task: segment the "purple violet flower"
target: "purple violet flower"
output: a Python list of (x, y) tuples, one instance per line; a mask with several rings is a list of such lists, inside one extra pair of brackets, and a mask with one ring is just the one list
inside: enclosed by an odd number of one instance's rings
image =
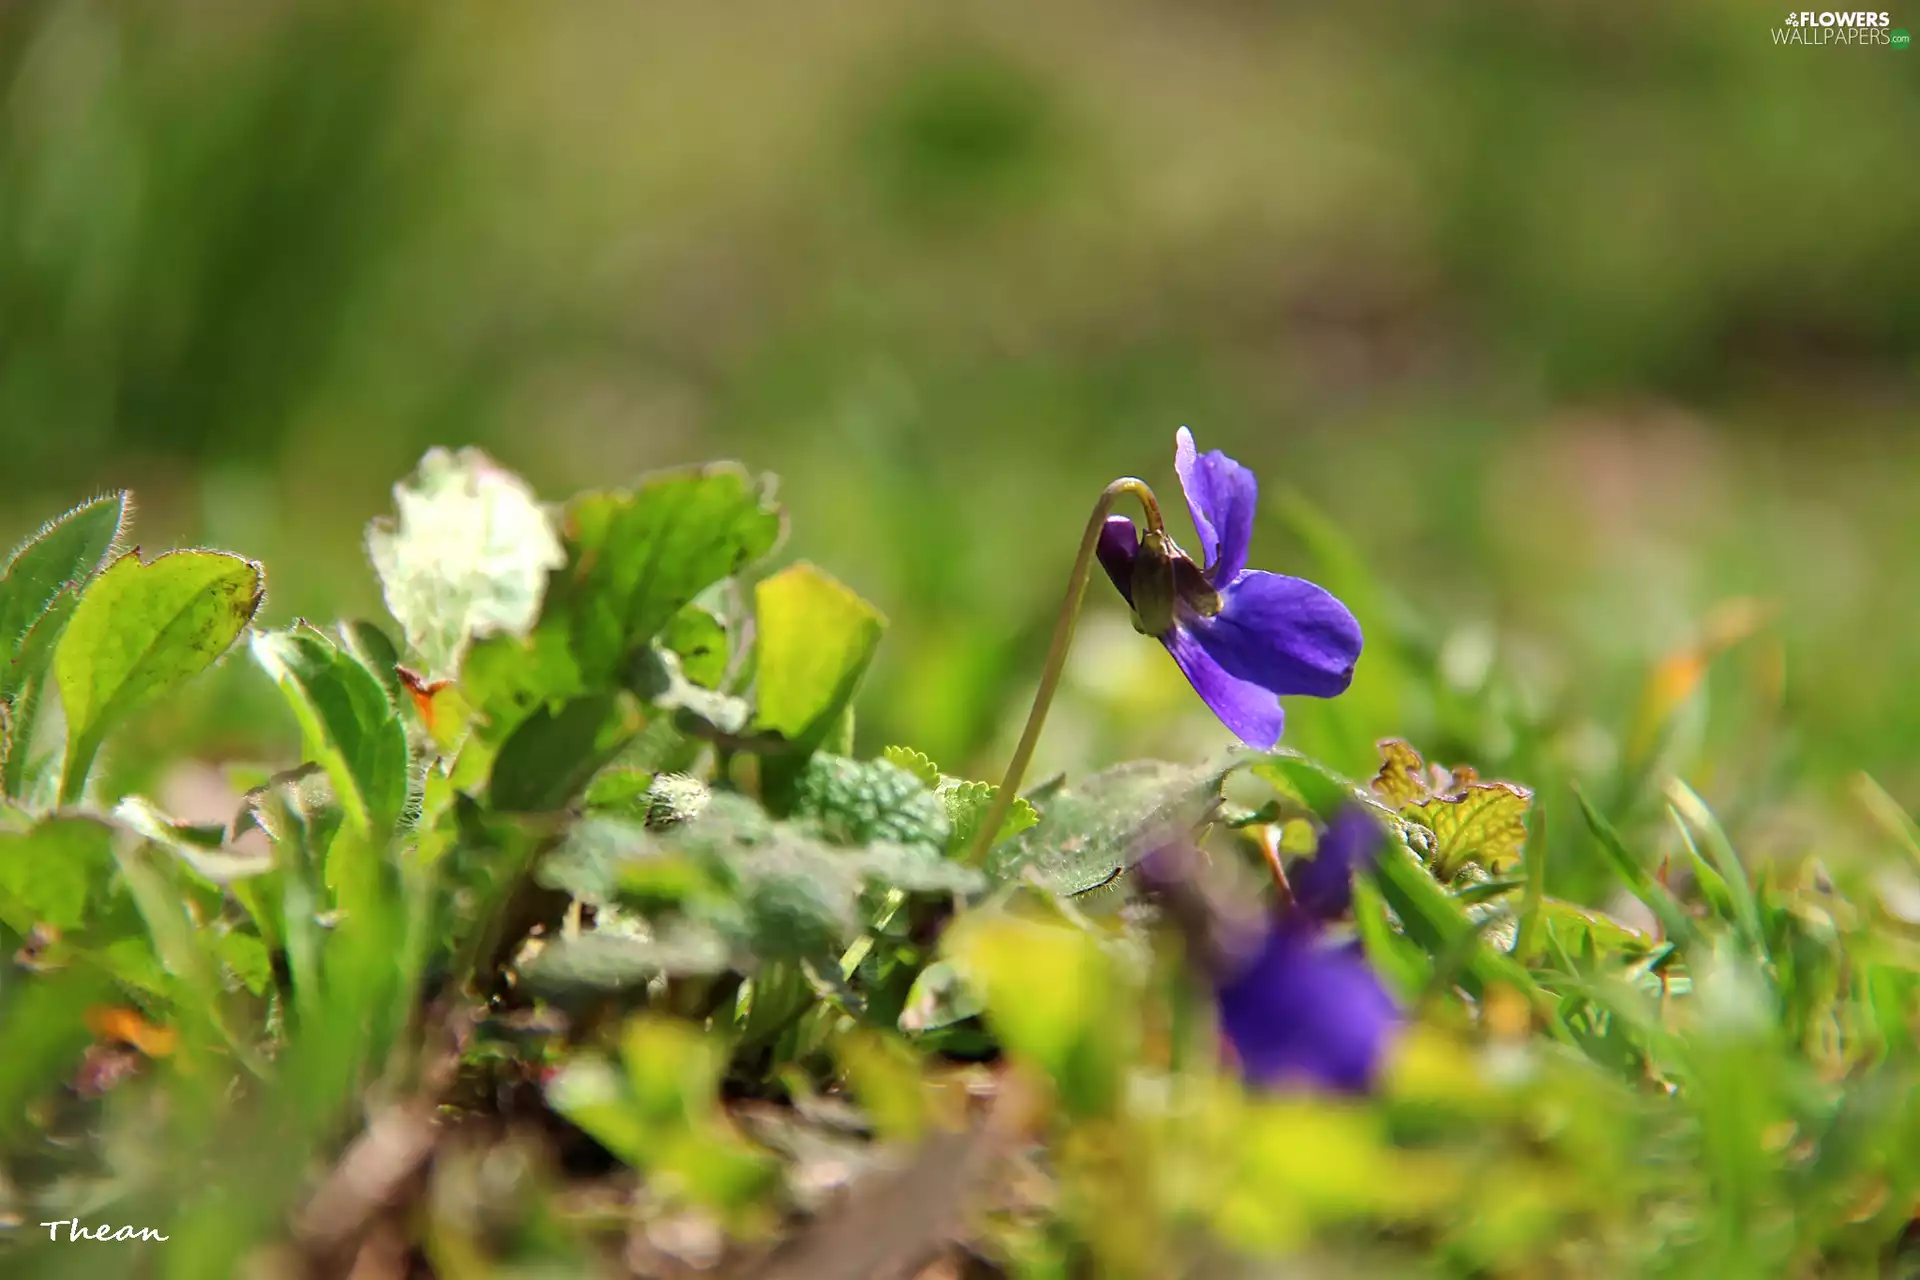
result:
[(1314, 1087), (1345, 1094), (1369, 1091), (1400, 1022), (1400, 1012), (1364, 958), (1357, 942), (1338, 943), (1328, 940), (1312, 922), (1297, 917), (1275, 921), (1258, 950), (1243, 967), (1217, 980), (1216, 996), (1222, 1032), (1233, 1049), (1243, 1076), (1250, 1084), (1269, 1088)]
[(1353, 806), (1339, 812), (1321, 834), (1313, 857), (1296, 860), (1287, 872), (1297, 910), (1312, 920), (1327, 923), (1344, 918), (1352, 908), (1352, 888), (1354, 873), (1371, 867), (1384, 835), (1378, 822), (1361, 807)]
[(1363, 643), (1360, 627), (1345, 606), (1325, 589), (1303, 579), (1246, 568), (1258, 490), (1254, 473), (1219, 450), (1199, 455), (1190, 432), (1183, 426), (1177, 434), (1176, 467), (1206, 564), (1195, 564), (1162, 529), (1149, 529), (1144, 538), (1127, 517), (1109, 516), (1096, 546), (1100, 562), (1132, 610), (1136, 627), (1164, 644), (1199, 695), (1227, 727), (1253, 748), (1270, 749), (1280, 738), (1284, 721), (1279, 695), (1337, 696), (1349, 686)]
[(1198, 851), (1187, 845), (1157, 848), (1137, 865), (1141, 878), (1188, 940), (1189, 955), (1211, 981), (1222, 1034), (1243, 1077), (1253, 1086), (1272, 1089), (1311, 1088), (1352, 1094), (1370, 1090), (1401, 1023), (1401, 1012), (1368, 963), (1358, 943), (1329, 936), (1326, 926), (1351, 911), (1353, 874), (1371, 865), (1382, 844), (1382, 830), (1366, 810), (1354, 806), (1337, 814), (1322, 834), (1315, 857), (1297, 864), (1291, 878), (1295, 901), (1281, 911), (1243, 911), (1244, 901), (1208, 888)]

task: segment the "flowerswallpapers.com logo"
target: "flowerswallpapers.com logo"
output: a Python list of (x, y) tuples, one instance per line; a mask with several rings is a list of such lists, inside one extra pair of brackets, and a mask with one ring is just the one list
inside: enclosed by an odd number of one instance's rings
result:
[(1905, 31), (1891, 29), (1890, 13), (1885, 12), (1796, 11), (1786, 14), (1784, 26), (1772, 30), (1775, 45), (1827, 46), (1882, 46), (1905, 49), (1910, 39)]

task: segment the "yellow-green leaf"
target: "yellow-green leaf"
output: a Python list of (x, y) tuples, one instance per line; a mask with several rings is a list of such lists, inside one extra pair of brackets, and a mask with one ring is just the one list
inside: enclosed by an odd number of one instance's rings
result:
[(938, 766), (926, 755), (908, 747), (893, 745), (883, 749), (883, 758), (913, 775), (930, 790), (941, 786), (942, 777)]
[(810, 563), (800, 562), (760, 582), (755, 593), (757, 624), (756, 727), (779, 733), (794, 742), (816, 747), (850, 702), (874, 654), (886, 624), (884, 616), (853, 591)]
[(103, 887), (112, 862), (109, 827), (91, 818), (54, 817), (26, 831), (0, 833), (0, 920), (17, 933), (26, 933), (37, 923), (73, 931), (84, 923), (88, 899)]
[(1431, 794), (1425, 765), (1419, 753), (1403, 740), (1389, 739), (1377, 744), (1383, 763), (1369, 786), (1383, 802), (1397, 810), (1424, 800)]
[(1455, 796), (1438, 796), (1403, 809), (1401, 816), (1434, 832), (1434, 850), (1430, 861), (1437, 878), (1446, 881), (1469, 861), (1475, 861), (1496, 872), (1519, 860), (1527, 836), (1525, 820), (1533, 796), (1529, 790), (1506, 782), (1473, 783)]
[(54, 655), (54, 676), (67, 716), (68, 736), (61, 790), (62, 802), (77, 801), (93, 759), (109, 730), (146, 701), (208, 668), (237, 641), (258, 608), (264, 589), (259, 565), (222, 552), (176, 551), (144, 563), (136, 551), (121, 557), (90, 583), (75, 609)]

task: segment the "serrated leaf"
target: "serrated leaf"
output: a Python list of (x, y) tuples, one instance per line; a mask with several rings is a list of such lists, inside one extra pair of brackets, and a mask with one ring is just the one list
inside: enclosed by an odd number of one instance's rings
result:
[(174, 551), (144, 563), (135, 551), (119, 558), (87, 586), (55, 651), (54, 673), (68, 721), (68, 738), (61, 791), (65, 803), (78, 799), (93, 759), (108, 731), (146, 701), (208, 668), (241, 636), (260, 604), (263, 588), (260, 566), (239, 557), (208, 551)]
[[(948, 779), (939, 784), (938, 793), (946, 808), (953, 832), (948, 845), (949, 852), (957, 854), (970, 848), (999, 791), (998, 785), (983, 782)], [(1038, 812), (1024, 797), (1015, 797), (991, 843), (997, 844), (1034, 827), (1040, 820)]]
[(566, 508), (567, 563), (556, 585), (556, 616), (564, 616), (581, 669), (590, 683), (612, 677), (631, 653), (648, 643), (703, 590), (761, 558), (776, 546), (782, 530), (781, 510), (767, 498), (768, 482), (729, 464), (651, 476), (632, 491), (598, 492), (577, 496)]
[(730, 661), (729, 637), (725, 625), (717, 615), (700, 605), (693, 603), (675, 613), (660, 636), (659, 644), (677, 657), (681, 674), (689, 682), (704, 689), (714, 690), (719, 688), (727, 672)]
[(1055, 793), (1044, 803), (1037, 826), (993, 849), (988, 858), (989, 871), (996, 881), (1008, 881), (1031, 869), (1050, 890), (1063, 896), (1086, 892), (1118, 878), (1160, 841), (1189, 838), (1218, 802), (1222, 782), (1238, 760), (1196, 767), (1146, 759), (1115, 766)]
[(391, 831), (405, 807), (408, 789), (408, 748), (404, 726), (379, 679), (359, 661), (310, 628), (298, 627), (285, 631), (253, 633), (251, 648), (255, 659), (283, 691), (302, 730), (309, 756), (326, 770), (347, 820), (357, 831), (382, 836)]
[(886, 619), (861, 597), (814, 565), (801, 561), (756, 585), (756, 726), (808, 748), (819, 746), (849, 705), (883, 635)]
[(0, 697), (10, 698), (17, 692), (24, 674), (17, 665), (23, 639), (66, 589), (77, 593), (99, 570), (124, 529), (130, 496), (123, 491), (81, 505), (48, 523), (14, 553), (0, 582), (0, 651), (14, 663), (0, 674)]
[(1383, 763), (1369, 786), (1383, 802), (1396, 811), (1427, 798), (1431, 793), (1424, 760), (1407, 742), (1390, 738), (1377, 744)]
[(47, 819), (26, 831), (0, 832), (0, 920), (17, 933), (25, 934), (38, 922), (63, 930), (75, 930), (85, 923), (89, 899), (101, 889), (112, 863), (110, 828), (93, 818), (57, 817)]
[(942, 776), (938, 767), (928, 756), (911, 748), (895, 745), (884, 747), (882, 758), (913, 775), (928, 789), (936, 789), (941, 785)]
[(489, 800), (496, 811), (521, 813), (552, 812), (564, 808), (646, 723), (637, 705), (626, 695), (605, 694), (575, 699), (554, 710), (543, 706), (524, 721), (504, 743), (494, 761), (489, 784)]
[(366, 546), (382, 585), (385, 602), (431, 678), (453, 678), (474, 639), (491, 634), (525, 636), (538, 620), (550, 573), (566, 565), (566, 556), (549, 517), (525, 482), (477, 449), (448, 450), (435, 447), (424, 456), (414, 476), (394, 487), (397, 516), (378, 518), (369, 525)]
[(812, 819), (830, 842), (846, 845), (862, 845), (877, 841), (924, 846), (943, 852), (949, 845), (953, 829), (943, 799), (928, 791), (914, 774), (884, 759), (861, 762), (819, 751), (809, 759), (797, 783), (794, 816)]
[(1457, 795), (1439, 796), (1403, 809), (1401, 816), (1434, 832), (1434, 848), (1430, 860), (1436, 877), (1445, 883), (1470, 860), (1496, 872), (1519, 861), (1527, 836), (1525, 821), (1533, 797), (1530, 791), (1512, 783), (1472, 783)]

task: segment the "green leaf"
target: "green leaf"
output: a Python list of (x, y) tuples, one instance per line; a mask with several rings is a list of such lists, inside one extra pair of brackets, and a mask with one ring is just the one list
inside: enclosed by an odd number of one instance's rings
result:
[(415, 475), (394, 488), (397, 517), (375, 519), (368, 528), (367, 545), (389, 609), (432, 678), (453, 678), (474, 639), (493, 634), (525, 636), (539, 619), (550, 572), (565, 565), (565, 554), (549, 517), (524, 481), (475, 448), (453, 452), (437, 447), (425, 454)]
[(77, 930), (86, 920), (88, 901), (102, 891), (112, 860), (110, 828), (93, 818), (53, 817), (24, 832), (0, 832), (0, 921), (22, 935), (40, 922), (65, 931)]
[(495, 811), (520, 813), (551, 812), (564, 808), (646, 723), (632, 697), (622, 694), (605, 694), (573, 699), (556, 710), (543, 706), (526, 719), (503, 744), (494, 762), (489, 784), (488, 797)]
[(215, 946), (217, 955), (249, 991), (256, 996), (264, 995), (271, 980), (271, 963), (266, 943), (256, 935), (235, 931), (229, 931), (220, 935)]
[(942, 775), (937, 765), (926, 755), (916, 750), (903, 746), (891, 745), (883, 749), (882, 758), (914, 775), (928, 789), (936, 789), (942, 783)]
[[(78, 506), (43, 527), (13, 555), (0, 582), (0, 646), (9, 660), (18, 658), (23, 639), (69, 587), (77, 593), (98, 571), (124, 529), (130, 496), (123, 491)], [(0, 696), (10, 697), (19, 689), (22, 675), (17, 666), (0, 673)]]
[(877, 841), (926, 846), (943, 852), (949, 845), (953, 829), (943, 799), (928, 791), (914, 774), (886, 760), (859, 762), (823, 752), (812, 755), (799, 778), (794, 815), (813, 819), (827, 840), (841, 845), (862, 845)]
[(1159, 841), (1189, 838), (1217, 804), (1223, 779), (1239, 762), (1237, 758), (1196, 768), (1149, 759), (1117, 765), (1056, 793), (1043, 806), (1038, 825), (992, 850), (987, 866), (995, 881), (1007, 881), (1031, 869), (1050, 890), (1062, 896), (1083, 893), (1111, 882), (1135, 864)]
[(270, 872), (275, 865), (271, 855), (228, 846), (221, 827), (187, 823), (170, 818), (141, 796), (127, 796), (115, 807), (113, 817), (120, 825), (178, 857), (206, 881), (219, 887)]
[(1490, 983), (1503, 983), (1526, 993), (1537, 989), (1527, 971), (1510, 957), (1489, 947), (1479, 935), (1479, 928), (1400, 839), (1388, 839), (1375, 865), (1373, 876), (1382, 896), (1400, 921), (1407, 934), (1432, 956), (1460, 955), (1463, 986), (1477, 995), (1484, 992)]
[(850, 703), (878, 645), (886, 624), (884, 617), (858, 595), (816, 567), (802, 561), (756, 585), (756, 724), (808, 749), (818, 746)]
[(621, 766), (604, 769), (593, 777), (585, 790), (583, 800), (587, 810), (621, 817), (646, 818), (652, 804), (652, 792), (655, 776), (650, 770)]
[(726, 675), (731, 658), (727, 628), (718, 616), (699, 604), (685, 606), (672, 616), (660, 638), (660, 645), (678, 657), (681, 676), (693, 684), (708, 690), (718, 690)]
[(1571, 950), (1584, 945), (1588, 938), (1603, 952), (1646, 953), (1655, 941), (1603, 912), (1552, 898), (1540, 900), (1539, 909), (1542, 921), (1560, 943)]
[(108, 731), (147, 700), (207, 669), (237, 641), (259, 607), (263, 590), (260, 566), (236, 556), (208, 551), (174, 551), (144, 563), (136, 550), (115, 561), (86, 588), (60, 641), (54, 659), (54, 672), (69, 726), (61, 792), (63, 803), (77, 801), (94, 757)]
[(1324, 821), (1329, 820), (1341, 809), (1360, 799), (1354, 786), (1318, 763), (1294, 752), (1273, 752), (1252, 765), (1249, 772), (1271, 785), (1280, 796)]
[(254, 633), (251, 643), (254, 658), (283, 691), (302, 730), (309, 757), (324, 766), (348, 822), (360, 833), (383, 837), (391, 831), (405, 807), (408, 789), (408, 747), (404, 727), (380, 680), (360, 662), (311, 628), (298, 627), (285, 631)]
[(898, 1020), (899, 1029), (910, 1034), (918, 1034), (948, 1026), (979, 1015), (985, 1006), (977, 993), (968, 985), (956, 965), (950, 961), (939, 960), (925, 967), (914, 980)]
[(850, 853), (851, 865), (862, 878), (870, 883), (911, 894), (977, 893), (988, 886), (984, 872), (959, 862), (936, 855), (924, 845), (909, 846), (879, 843)]
[[(999, 790), (998, 786), (984, 782), (947, 779), (940, 783), (937, 793), (946, 807), (953, 830), (948, 846), (949, 853), (957, 855), (969, 849)], [(1007, 840), (1035, 826), (1039, 821), (1039, 814), (1024, 797), (1016, 796), (991, 843)]]
[(654, 937), (599, 929), (553, 940), (519, 966), (519, 976), (531, 996), (561, 1000), (573, 995), (640, 988), (657, 976), (685, 977), (720, 974), (730, 969), (730, 952), (724, 938), (709, 929), (684, 925)]
[(25, 636), (8, 674), (11, 681), (7, 725), (7, 750), (4, 765), (4, 789), (8, 799), (22, 799), (43, 775), (42, 762), (51, 758), (51, 753), (33, 753), (37, 710), (50, 673), (56, 648), (79, 602), (78, 590), (70, 588), (59, 593)]
[(338, 628), (343, 646), (357, 661), (378, 679), (395, 707), (402, 707), (404, 690), (397, 671), (402, 659), (398, 648), (384, 630), (374, 623), (363, 618), (340, 622)]
[(555, 586), (557, 599), (548, 611), (565, 620), (579, 664), (591, 685), (613, 677), (630, 654), (653, 639), (700, 592), (772, 551), (783, 531), (780, 510), (767, 498), (769, 484), (732, 465), (718, 465), (696, 470), (669, 472), (646, 479), (632, 492), (599, 492), (577, 496), (566, 508), (567, 563)]
[(1629, 890), (1652, 911), (1669, 939), (1689, 949), (1698, 941), (1697, 931), (1685, 908), (1666, 887), (1655, 880), (1627, 848), (1615, 828), (1595, 809), (1577, 785), (1573, 790), (1582, 815), (1601, 850), (1614, 870)]

